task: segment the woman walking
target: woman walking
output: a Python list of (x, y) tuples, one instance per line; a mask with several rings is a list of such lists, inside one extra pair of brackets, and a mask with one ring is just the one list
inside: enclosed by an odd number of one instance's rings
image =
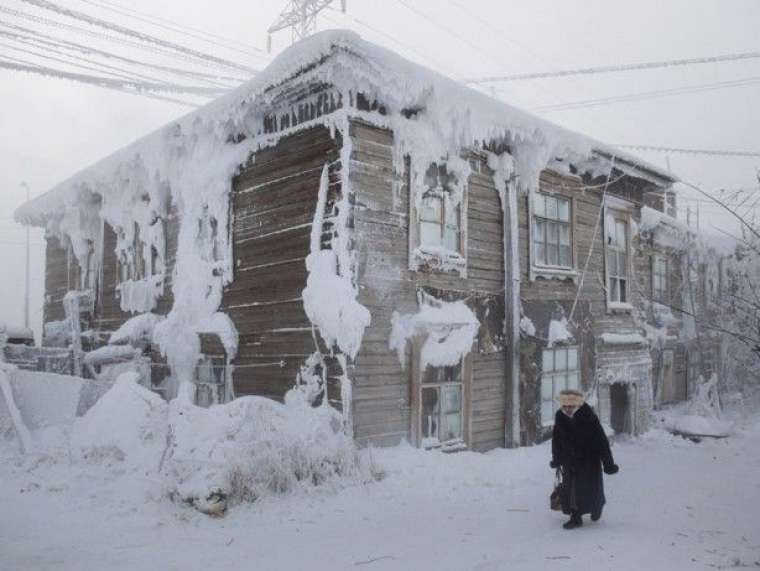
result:
[(603, 484), (602, 466), (605, 474), (615, 474), (620, 469), (614, 462), (607, 437), (595, 412), (584, 400), (583, 394), (574, 390), (563, 390), (559, 397), (561, 408), (556, 412), (552, 441), (552, 458), (550, 466), (561, 470), (563, 484), (561, 499), (563, 513), (571, 515), (570, 519), (563, 526), (566, 530), (582, 526), (582, 515), (590, 513), (592, 521), (597, 521), (601, 516), (605, 500)]

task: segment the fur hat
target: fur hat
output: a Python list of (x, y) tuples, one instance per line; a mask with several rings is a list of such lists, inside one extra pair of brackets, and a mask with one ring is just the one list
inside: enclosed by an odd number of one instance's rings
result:
[(563, 390), (560, 392), (558, 400), (559, 400), (561, 406), (568, 406), (579, 407), (583, 405), (585, 401), (583, 393), (576, 390), (569, 389), (567, 390)]

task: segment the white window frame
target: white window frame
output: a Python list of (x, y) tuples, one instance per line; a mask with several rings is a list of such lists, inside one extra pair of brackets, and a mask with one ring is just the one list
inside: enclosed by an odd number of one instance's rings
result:
[[(578, 277), (578, 273), (576, 269), (575, 232), (576, 227), (575, 220), (575, 214), (576, 206), (574, 198), (563, 193), (539, 190), (529, 192), (527, 198), (528, 224), (529, 262), (529, 278), (532, 282), (539, 277), (549, 279), (553, 278), (576, 281)], [(539, 197), (550, 197), (563, 200), (568, 202), (568, 218), (567, 222), (570, 234), (569, 254), (570, 266), (554, 265), (540, 262), (534, 238), (538, 219), (545, 223), (565, 224), (564, 221), (550, 219), (545, 216), (546, 212), (536, 208)]]
[[(632, 252), (631, 213), (635, 208), (634, 204), (621, 198), (606, 196), (603, 209), (604, 249), (605, 290), (608, 311), (632, 311), (633, 307), (631, 299), (633, 278), (631, 252)], [(615, 248), (610, 247), (612, 238), (609, 234), (608, 217), (612, 217), (614, 220), (624, 222), (626, 230), (625, 249)], [(611, 249), (617, 253), (616, 262), (619, 266), (621, 253), (625, 255), (625, 268), (626, 272), (624, 276), (618, 272), (613, 276), (611, 271), (609, 254)], [(616, 299), (612, 297), (611, 279), (615, 278), (619, 279), (623, 277), (626, 282), (625, 287), (626, 293), (625, 300), (621, 300), (619, 293)]]
[[(471, 438), (471, 416), (470, 412), (472, 376), (472, 352), (465, 355), (455, 367), (459, 367), (459, 380), (454, 382), (426, 382), (426, 370), (432, 367), (422, 367), (420, 361), (421, 349), (426, 339), (426, 335), (419, 335), (412, 340), (412, 404), (411, 425), (412, 441), (416, 446), (428, 449), (437, 448), (452, 450), (465, 448), (469, 445)], [(447, 387), (461, 387), (460, 398), (460, 432), (457, 438), (444, 440), (426, 436), (422, 424), (427, 421), (424, 412), (423, 391), (438, 388), (438, 431), (441, 426), (441, 414), (440, 407), (442, 400), (441, 395)]]
[[(424, 187), (420, 201), (440, 199), (440, 214), (438, 219), (441, 235), (440, 245), (427, 245), (422, 243), (422, 207), (418, 208), (416, 202), (417, 190), (412, 188), (411, 169), (407, 168), (409, 174), (407, 180), (410, 188), (409, 215), (409, 270), (416, 271), (422, 268), (434, 271), (456, 271), (462, 278), (467, 278), (467, 208), (468, 200), (467, 181), (462, 181), (462, 196), (458, 204), (454, 207), (448, 198), (453, 191), (448, 185), (441, 184), (440, 176), (444, 174), (453, 178), (455, 176), (447, 173), (445, 162), (431, 164), (425, 176)], [(456, 250), (443, 247), (447, 226), (452, 227), (451, 218), (447, 221), (447, 212), (456, 207), (456, 221), (458, 228), (458, 242)], [(436, 176), (434, 182), (430, 180), (432, 176)], [(435, 175), (430, 174), (435, 168)], [(436, 222), (431, 220), (431, 224)]]
[[(531, 194), (533, 203), (531, 233), (531, 240), (534, 257), (534, 262), (537, 267), (565, 270), (572, 270), (574, 266), (573, 245), (573, 219), (572, 212), (573, 208), (572, 199), (561, 195), (542, 192), (535, 192)], [(563, 264), (561, 260), (562, 254), (562, 231), (567, 228), (567, 249), (568, 263)], [(548, 248), (556, 249), (556, 263), (551, 263)], [(542, 243), (536, 240), (539, 227), (543, 229), (543, 239)], [(556, 240), (550, 240), (551, 229), (555, 229)], [(543, 261), (540, 252), (541, 244), (544, 248)], [(554, 206), (550, 211), (550, 204)], [(563, 204), (565, 212), (563, 217)]]
[[(542, 353), (542, 369), (540, 385), (540, 410), (541, 426), (546, 427), (552, 426), (557, 408), (557, 400), (561, 391), (567, 389), (581, 390), (581, 383), (580, 351), (578, 345), (558, 345), (551, 348), (543, 348)], [(571, 355), (574, 355), (574, 366), (571, 368)], [(551, 369), (548, 369), (547, 364), (551, 358)], [(558, 355), (564, 356), (558, 359)]]
[(670, 303), (669, 288), (669, 261), (667, 257), (659, 254), (652, 255), (652, 299), (657, 302), (666, 305)]

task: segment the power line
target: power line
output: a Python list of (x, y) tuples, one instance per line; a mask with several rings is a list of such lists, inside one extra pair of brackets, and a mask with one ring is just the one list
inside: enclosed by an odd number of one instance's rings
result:
[(651, 151), (669, 153), (688, 154), (712, 156), (741, 157), (760, 157), (760, 152), (744, 151), (714, 150), (678, 148), (643, 145), (613, 145), (620, 148), (630, 149), (644, 151)]
[(706, 84), (695, 85), (678, 88), (651, 91), (604, 98), (585, 100), (552, 105), (548, 105), (531, 108), (533, 112), (547, 112), (579, 109), (624, 102), (637, 101), (655, 98), (714, 90), (732, 87), (741, 87), (760, 83), (760, 76), (756, 76), (738, 80)]
[(9, 38), (24, 43), (55, 47), (84, 54), (98, 55), (102, 57), (148, 68), (158, 71), (171, 73), (175, 75), (185, 76), (198, 80), (210, 82), (216, 82), (220, 81), (240, 83), (245, 80), (240, 78), (216, 74), (205, 73), (145, 62), (126, 57), (112, 52), (106, 51), (63, 39), (28, 28), (0, 20), (0, 26), (12, 31), (0, 30), (0, 34)]
[[(55, 53), (74, 60), (63, 59), (55, 56), (16, 46), (0, 41), (0, 47), (4, 47), (12, 50), (44, 59), (86, 70), (101, 73), (105, 73), (113, 77), (129, 80), (144, 80), (154, 82), (160, 81), (153, 77), (146, 76), (113, 66), (96, 62), (90, 59), (63, 53), (53, 48), (47, 48), (48, 51)], [(35, 65), (31, 62), (26, 61), (22, 62), (29, 65)], [(0, 57), (8, 57), (1, 54)], [(77, 61), (84, 62), (86, 63), (77, 63)]]
[(760, 52), (745, 52), (739, 53), (697, 58), (680, 59), (632, 64), (614, 65), (572, 69), (568, 70), (500, 75), (466, 79), (464, 83), (475, 84), (494, 82), (517, 81), (553, 78), (582, 75), (652, 69), (691, 65), (695, 65), (728, 62), (760, 58)]
[[(263, 50), (255, 46), (220, 36), (195, 28), (181, 25), (167, 19), (137, 11), (114, 2), (91, 0), (80, 0), (81, 2), (120, 14), (133, 19), (158, 27), (183, 34), (210, 44), (244, 54), (266, 59)], [(232, 44), (240, 46), (247, 49), (234, 48)]]
[(254, 69), (229, 60), (208, 54), (179, 45), (102, 19), (90, 16), (85, 13), (61, 7), (45, 0), (20, 0), (23, 2), (34, 6), (43, 9), (102, 28), (149, 43), (229, 68), (236, 69), (250, 73), (257, 73)]
[[(29, 73), (60, 79), (72, 80), (87, 84), (163, 100), (189, 106), (198, 107), (198, 104), (153, 93), (152, 90), (161, 91), (167, 91), (175, 93), (188, 93), (182, 86), (173, 86), (162, 83), (152, 84), (144, 82), (121, 80), (105, 77), (68, 72), (43, 66), (32, 65), (26, 62), (20, 63), (15, 63), (6, 57), (6, 60), (0, 59), (0, 68)], [(203, 88), (190, 88), (194, 90)]]
[(87, 36), (136, 48), (145, 51), (201, 65), (210, 66), (210, 62), (191, 57), (187, 55), (153, 45), (137, 41), (92, 30), (78, 26), (9, 8), (0, 5), (0, 12), (18, 18), (40, 24), (60, 29), (66, 30), (73, 33)]

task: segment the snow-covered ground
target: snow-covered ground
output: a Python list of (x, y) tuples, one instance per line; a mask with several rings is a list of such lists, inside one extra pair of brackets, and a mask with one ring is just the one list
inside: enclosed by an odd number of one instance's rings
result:
[(312, 488), (234, 508), (223, 518), (215, 519), (163, 498), (159, 481), (123, 470), (116, 461), (87, 464), (21, 459), (10, 441), (0, 448), (0, 570), (27, 570), (260, 569), (374, 569), (446, 570), (559, 569), (660, 569), (664, 570), (760, 567), (760, 420), (756, 420), (726, 439), (693, 443), (657, 430), (637, 439), (615, 443), (613, 450), (622, 472), (606, 479), (608, 505), (601, 521), (570, 532), (560, 528), (564, 517), (548, 510), (548, 497), (552, 483), (548, 445), (485, 454), (424, 452), (404, 446), (371, 451), (372, 461), (386, 472), (383, 481), (328, 488)]

